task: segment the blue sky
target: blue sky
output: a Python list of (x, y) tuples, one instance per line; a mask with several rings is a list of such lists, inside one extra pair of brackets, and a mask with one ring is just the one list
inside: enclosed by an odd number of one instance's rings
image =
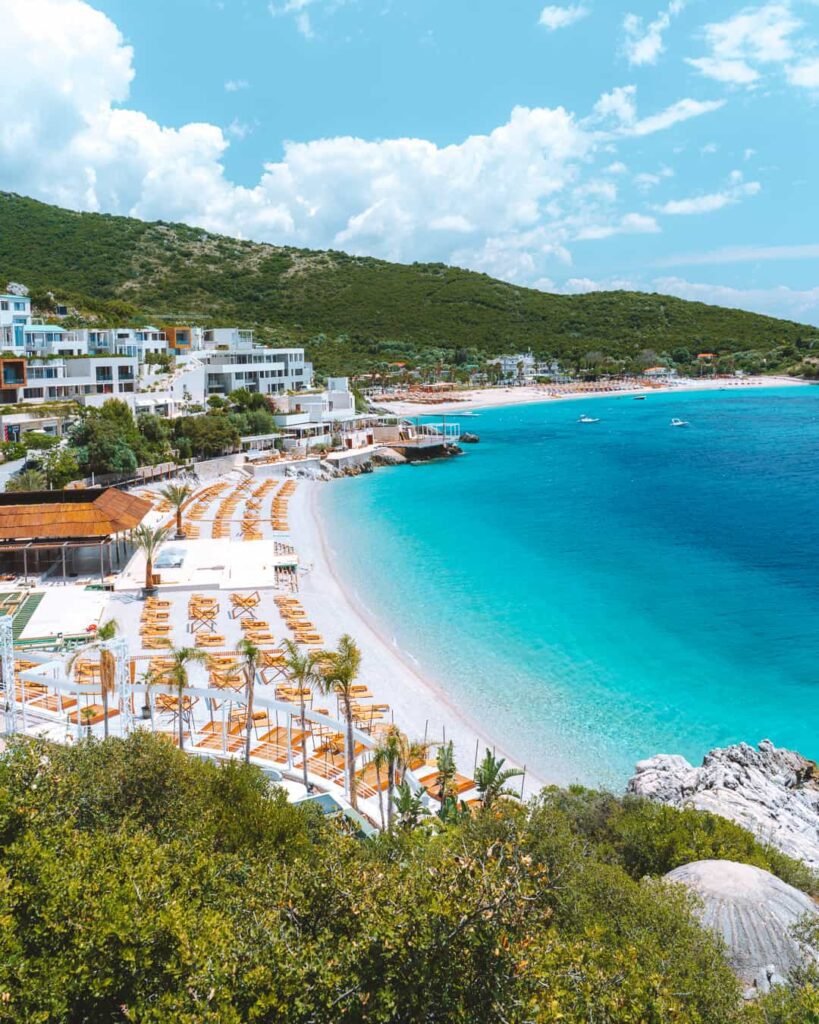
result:
[(819, 5), (811, 0), (783, 0), (746, 4), (723, 0), (584, 0), (546, 5), (526, 0), (88, 0), (0, 0), (0, 22), (13, 30), (0, 35), (0, 179), (0, 186), (75, 208), (185, 221), (243, 237), (315, 248), (335, 248), (404, 261), (441, 259), (523, 284), (567, 293), (614, 286), (657, 290), (819, 323), (819, 208), (813, 198), (819, 141)]

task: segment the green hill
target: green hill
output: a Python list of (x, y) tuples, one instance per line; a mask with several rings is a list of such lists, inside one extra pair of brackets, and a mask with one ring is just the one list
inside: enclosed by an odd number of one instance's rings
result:
[(439, 264), (401, 265), (332, 251), (320, 252), (242, 241), (179, 224), (147, 223), (124, 217), (72, 212), (9, 193), (0, 193), (0, 279), (25, 282), (37, 298), (50, 291), (88, 315), (105, 320), (146, 317), (159, 321), (187, 319), (254, 326), (263, 340), (293, 340), (307, 343), (325, 368), (355, 370), (393, 359), (463, 363), (503, 352), (527, 349), (579, 363), (591, 352), (631, 361), (644, 350), (673, 355), (678, 363), (704, 349), (722, 354), (747, 353), (740, 363), (750, 369), (779, 368), (796, 363), (819, 341), (819, 328), (655, 294), (616, 292), (571, 296), (549, 294), (506, 284), (484, 275)]

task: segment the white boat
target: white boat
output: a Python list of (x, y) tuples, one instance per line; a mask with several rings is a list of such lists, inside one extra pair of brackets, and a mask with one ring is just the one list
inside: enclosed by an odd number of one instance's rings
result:
[(689, 422), (678, 418), (673, 418), (670, 425), (673, 427), (685, 427), (689, 426)]
[(586, 415), (581, 415), (578, 420), (579, 423), (595, 423), (599, 422), (599, 418), (593, 418)]

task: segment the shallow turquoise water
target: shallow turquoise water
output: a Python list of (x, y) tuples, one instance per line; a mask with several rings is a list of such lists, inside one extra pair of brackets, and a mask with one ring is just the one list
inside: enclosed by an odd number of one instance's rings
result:
[[(549, 780), (620, 786), (639, 759), (657, 752), (678, 752), (697, 762), (712, 746), (766, 738), (819, 757), (819, 564), (815, 552), (819, 502), (819, 387), (656, 395), (641, 403), (626, 396), (492, 410), (461, 422), (482, 436), (459, 460), (388, 470), (325, 487), (321, 499), (329, 540), (360, 597), (399, 645), (518, 757)], [(687, 430), (669, 427), (675, 415), (691, 422)], [(601, 419), (598, 424), (577, 424), (581, 412)]]

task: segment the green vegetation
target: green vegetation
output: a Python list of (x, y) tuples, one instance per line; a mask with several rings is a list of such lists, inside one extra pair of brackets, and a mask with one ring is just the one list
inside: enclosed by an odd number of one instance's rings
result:
[(481, 366), (487, 356), (528, 349), (590, 371), (636, 367), (662, 359), (687, 368), (702, 350), (718, 353), (721, 369), (773, 370), (794, 367), (816, 374), (819, 363), (801, 363), (819, 347), (819, 329), (762, 316), (653, 294), (617, 292), (572, 296), (552, 295), (503, 283), (484, 275), (438, 264), (399, 265), (337, 252), (315, 252), (241, 241), (181, 225), (67, 211), (12, 194), (0, 193), (0, 277), (28, 282), (37, 302), (50, 291), (79, 311), (81, 317), (108, 323), (140, 315), (155, 321), (225, 322), (255, 329), (261, 340), (305, 343), (319, 370), (326, 373), (372, 372), (400, 360), (421, 368)]
[[(295, 807), (252, 766), (190, 758), (162, 739), (138, 731), (127, 740), (85, 741), (70, 747), (16, 739), (0, 760), (0, 1020), (56, 1023), (138, 1021), (144, 1024), (314, 1024), (491, 1024), (643, 1024), (805, 1024), (816, 1019), (818, 984), (813, 970), (753, 1008), (741, 1006), (739, 987), (714, 943), (694, 921), (688, 896), (657, 879), (680, 854), (766, 861), (768, 853), (736, 827), (698, 812), (654, 812), (641, 802), (580, 791), (547, 791), (527, 808), (503, 798), (452, 823), (411, 828), (403, 814), (394, 833), (363, 842), (310, 807)], [(656, 840), (635, 863), (630, 854), (632, 838), (647, 826)]]
[[(108, 399), (100, 408), (76, 407), (76, 422), (68, 434), (68, 445), (60, 446), (59, 439), (28, 432), (21, 442), (6, 442), (0, 448), (4, 460), (28, 457), (27, 467), (9, 480), (6, 490), (26, 490), (32, 471), (42, 477), (45, 487), (62, 488), (66, 483), (83, 476), (113, 474), (130, 475), (140, 466), (183, 460), (192, 457), (205, 458), (228, 453), (236, 449), (241, 436), (277, 433), (277, 428), (264, 396), (237, 390), (226, 399), (218, 398), (206, 414), (179, 417), (172, 421), (150, 414), (135, 417), (126, 403), (118, 399)], [(183, 504), (189, 494), (164, 495), (176, 509), (178, 496)]]

